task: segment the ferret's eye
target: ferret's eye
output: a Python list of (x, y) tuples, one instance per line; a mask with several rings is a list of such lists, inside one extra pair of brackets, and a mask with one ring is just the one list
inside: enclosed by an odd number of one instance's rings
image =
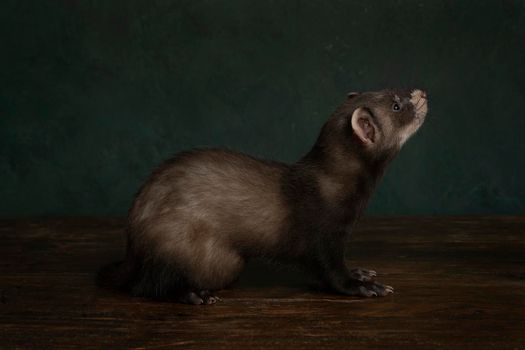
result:
[(394, 103), (392, 106), (392, 110), (397, 112), (398, 111), (401, 109), (400, 105), (398, 103)]

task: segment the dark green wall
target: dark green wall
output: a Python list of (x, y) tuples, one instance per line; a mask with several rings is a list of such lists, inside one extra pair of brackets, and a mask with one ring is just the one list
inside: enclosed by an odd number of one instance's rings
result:
[(4, 217), (39, 215), (124, 215), (137, 188), (156, 164), (181, 149), (205, 146), (224, 146), (265, 157), (291, 162), (309, 149), (325, 119), (350, 91), (416, 86), (426, 88), (430, 96), (430, 113), (424, 127), (408, 144), (390, 168), (369, 209), (369, 213), (388, 214), (479, 213), (484, 212), (525, 213), (525, 112), (525, 3), (521, 1), (257, 1), (239, 0), (217, 1), (2, 1), (0, 5), (0, 182), (0, 215)]

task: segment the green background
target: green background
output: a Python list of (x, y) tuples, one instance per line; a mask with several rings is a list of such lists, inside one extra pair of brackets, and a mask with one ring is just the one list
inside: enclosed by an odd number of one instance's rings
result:
[(5, 217), (71, 215), (124, 215), (137, 189), (154, 166), (177, 151), (193, 147), (222, 146), (263, 157), (292, 162), (306, 152), (313, 143), (322, 124), (349, 91), (363, 91), (395, 87), (421, 87), (429, 91), (430, 111), (426, 123), (390, 167), (367, 212), (377, 214), (498, 213), (525, 213), (525, 133), (525, 3), (521, 1), (270, 1), (23, 1), (3, 0), (0, 5), (0, 216)]

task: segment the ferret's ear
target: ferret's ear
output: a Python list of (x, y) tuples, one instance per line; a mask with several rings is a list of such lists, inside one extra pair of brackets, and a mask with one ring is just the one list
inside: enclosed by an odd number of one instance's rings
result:
[(350, 92), (347, 94), (347, 98), (350, 99), (360, 94), (359, 92)]
[(357, 108), (352, 115), (351, 121), (352, 127), (355, 133), (359, 138), (365, 145), (370, 146), (377, 142), (378, 134), (378, 130), (377, 126), (374, 122), (372, 117), (366, 109), (362, 108)]

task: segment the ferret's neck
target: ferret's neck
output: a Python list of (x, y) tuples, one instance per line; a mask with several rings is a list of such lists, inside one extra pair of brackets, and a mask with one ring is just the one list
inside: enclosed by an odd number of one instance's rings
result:
[(395, 156), (397, 152), (394, 150), (390, 150), (379, 153), (367, 152), (364, 145), (356, 137), (349, 140), (347, 145), (331, 144), (322, 138), (319, 139), (308, 153), (298, 161), (297, 165), (303, 165), (307, 168), (315, 168), (321, 170), (331, 176), (352, 178), (358, 176), (363, 176), (367, 178), (372, 182), (377, 182), (382, 176), (386, 167)]
[(327, 204), (344, 212), (350, 221), (357, 219), (366, 206), (373, 192), (383, 175), (386, 167), (395, 156), (395, 152), (388, 152), (378, 155), (369, 155), (362, 149), (363, 145), (355, 140), (344, 146), (323, 144), (322, 140), (318, 140), (310, 152), (292, 166), (292, 178), (296, 187), (316, 191)]

